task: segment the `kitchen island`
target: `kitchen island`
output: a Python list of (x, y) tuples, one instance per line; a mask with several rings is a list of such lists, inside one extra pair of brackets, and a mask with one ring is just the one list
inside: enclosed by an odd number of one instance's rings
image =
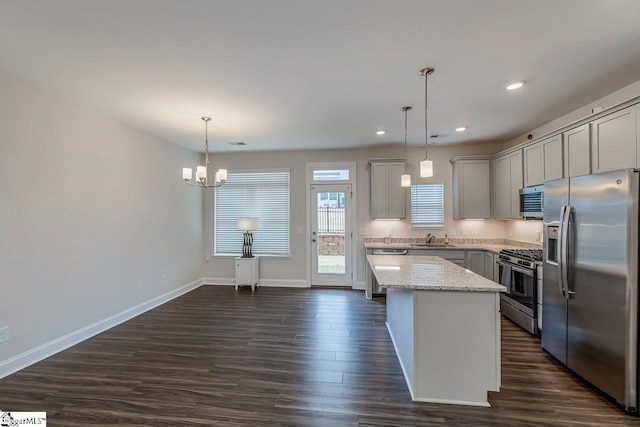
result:
[(439, 257), (427, 256), (384, 256), (368, 255), (367, 260), (380, 285), (386, 289), (387, 326), (413, 400), (425, 402), (488, 406), (487, 391), (500, 391), (500, 331), (499, 292), (506, 291), (505, 287)]

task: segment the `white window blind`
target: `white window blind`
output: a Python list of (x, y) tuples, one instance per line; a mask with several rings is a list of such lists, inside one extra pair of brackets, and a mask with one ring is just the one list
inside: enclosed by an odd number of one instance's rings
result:
[(444, 227), (444, 184), (440, 183), (432, 184), (417, 184), (411, 186), (411, 222), (413, 227)]
[(214, 211), (214, 255), (238, 255), (242, 254), (243, 236), (243, 231), (236, 230), (236, 221), (238, 217), (259, 217), (259, 229), (252, 232), (254, 238), (252, 250), (254, 255), (275, 255), (288, 256), (290, 252), (290, 173), (288, 169), (279, 171), (229, 172), (225, 184), (215, 190)]

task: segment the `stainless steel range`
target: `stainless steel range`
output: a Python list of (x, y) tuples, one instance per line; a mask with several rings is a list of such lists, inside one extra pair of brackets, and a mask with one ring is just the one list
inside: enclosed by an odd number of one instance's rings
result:
[(497, 263), (499, 267), (499, 283), (507, 288), (506, 292), (501, 295), (501, 305), (500, 309), (502, 314), (533, 334), (537, 334), (537, 281), (536, 272), (536, 262), (541, 262), (543, 253), (542, 249), (525, 249), (521, 250), (501, 250)]

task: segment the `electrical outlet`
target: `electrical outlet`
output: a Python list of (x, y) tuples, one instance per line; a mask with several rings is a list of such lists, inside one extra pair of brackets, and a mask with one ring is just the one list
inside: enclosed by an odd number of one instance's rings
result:
[(1, 329), (0, 330), (0, 343), (2, 343), (8, 341), (10, 338), (10, 333), (9, 328), (8, 326)]
[(365, 226), (364, 228), (359, 228), (358, 234), (361, 236), (367, 236), (368, 234), (368, 230)]
[(512, 230), (510, 229), (508, 229), (508, 237), (512, 237)]
[(536, 241), (542, 241), (542, 233), (539, 231), (537, 231), (536, 234)]
[(466, 234), (466, 229), (462, 228), (460, 228), (460, 236), (464, 237)]
[(391, 237), (393, 233), (393, 231), (390, 227), (388, 230), (387, 228), (387, 236)]
[(457, 236), (457, 232), (456, 228), (448, 228), (448, 232), (447, 233), (449, 237), (453, 237)]

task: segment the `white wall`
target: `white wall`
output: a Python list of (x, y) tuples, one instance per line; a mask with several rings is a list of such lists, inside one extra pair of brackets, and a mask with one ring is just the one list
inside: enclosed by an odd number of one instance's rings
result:
[[(374, 158), (403, 158), (404, 147), (400, 144), (377, 148), (361, 149), (267, 152), (216, 153), (213, 157), (212, 168), (247, 169), (291, 168), (291, 258), (261, 258), (261, 279), (276, 279), (306, 282), (306, 268), (309, 255), (306, 250), (307, 226), (306, 163), (319, 162), (336, 162), (355, 161), (357, 169), (357, 228), (367, 227), (369, 237), (384, 237), (388, 228), (393, 228), (393, 237), (423, 237), (428, 232), (434, 233), (439, 237), (443, 237), (446, 229), (453, 228), (459, 233), (460, 228), (464, 228), (468, 237), (505, 238), (505, 221), (457, 221), (452, 219), (452, 169), (448, 159), (457, 155), (492, 154), (500, 150), (503, 144), (461, 145), (429, 148), (429, 156), (434, 162), (435, 175), (433, 180), (445, 182), (445, 209), (446, 225), (445, 229), (427, 230), (411, 230), (409, 221), (373, 221), (369, 219), (369, 199), (370, 195), (368, 160)], [(213, 252), (213, 194), (209, 192), (205, 200), (205, 258), (210, 257), (204, 264), (204, 277), (232, 279), (234, 275), (234, 262), (229, 257), (211, 257)], [(418, 164), (424, 157), (424, 147), (414, 146), (409, 149), (409, 170), (414, 178), (418, 176)], [(357, 235), (353, 246), (358, 250), (357, 281), (364, 282), (364, 261), (363, 238)], [(303, 227), (306, 232), (302, 235), (294, 234), (297, 227)], [(407, 196), (407, 209), (410, 200)]]
[(201, 155), (59, 99), (7, 77), (0, 76), (0, 307), (0, 327), (10, 326), (11, 340), (0, 345), (0, 364), (29, 350), (196, 280), (202, 277), (202, 195), (200, 190), (186, 186), (181, 179), (181, 167), (201, 163)]

